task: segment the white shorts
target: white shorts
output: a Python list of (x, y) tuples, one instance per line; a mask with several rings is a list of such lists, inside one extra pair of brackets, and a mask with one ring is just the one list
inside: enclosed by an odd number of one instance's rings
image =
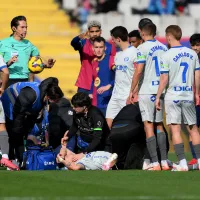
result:
[(162, 122), (163, 120), (163, 114), (164, 103), (163, 95), (160, 100), (161, 106), (162, 109), (158, 111), (159, 110), (156, 110), (155, 102), (156, 100), (156, 95), (141, 95), (143, 94), (139, 95), (138, 94), (139, 106), (142, 118), (142, 121), (157, 122)]
[(114, 119), (124, 106), (126, 106), (126, 100), (128, 99), (124, 99), (124, 100), (116, 98), (112, 96), (108, 104), (108, 106), (106, 112), (106, 118), (113, 119)]
[(5, 123), (5, 116), (3, 106), (2, 107), (2, 102), (0, 100), (0, 123)]
[(87, 154), (81, 159), (76, 162), (76, 164), (80, 164), (84, 166), (85, 170), (102, 170), (102, 165), (109, 159), (112, 154), (108, 152), (102, 151), (95, 151), (97, 152), (92, 152)]
[(191, 125), (193, 125), (197, 123), (195, 106), (194, 101), (182, 100), (178, 101), (180, 100), (175, 101), (171, 100), (165, 100), (166, 121), (167, 124), (182, 124), (182, 118), (184, 123), (184, 124)]

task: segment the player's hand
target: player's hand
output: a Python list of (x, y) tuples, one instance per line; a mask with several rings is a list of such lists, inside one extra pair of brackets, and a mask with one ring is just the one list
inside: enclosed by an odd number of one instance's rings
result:
[(56, 61), (57, 60), (55, 60), (52, 58), (51, 58), (47, 60), (47, 63), (45, 63), (45, 68), (52, 68), (54, 65)]
[(84, 39), (88, 37), (88, 31), (85, 32), (79, 35), (80, 40), (81, 39)]
[(66, 131), (62, 139), (61, 140), (61, 145), (66, 147), (68, 138), (67, 135), (69, 131)]
[(1, 97), (4, 91), (1, 87), (0, 90), (0, 97)]
[(89, 96), (92, 100), (93, 98), (93, 94), (89, 94)]
[(7, 63), (8, 67), (9, 66), (18, 61), (18, 56), (13, 56)]
[(60, 157), (64, 159), (67, 154), (67, 149), (65, 148), (61, 148), (59, 154)]
[(195, 97), (195, 104), (196, 106), (200, 105), (199, 102), (200, 104), (199, 100), (200, 102), (199, 94), (196, 94)]
[(56, 162), (59, 163), (63, 163), (64, 159), (64, 156), (63, 158), (61, 154), (58, 154), (56, 158)]
[(100, 87), (99, 89), (98, 87), (97, 93), (99, 94), (103, 94), (103, 93), (111, 88), (111, 85), (109, 83), (108, 85)]
[(129, 97), (127, 98), (126, 105), (133, 104), (134, 104), (134, 96), (132, 90), (129, 94)]
[(160, 99), (156, 98), (156, 103), (155, 101), (156, 107), (157, 110), (161, 110)]

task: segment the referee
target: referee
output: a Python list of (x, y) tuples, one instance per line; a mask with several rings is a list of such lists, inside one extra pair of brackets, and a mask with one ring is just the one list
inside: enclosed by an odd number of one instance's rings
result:
[[(12, 19), (11, 24), (12, 33), (11, 36), (0, 41), (0, 53), (5, 61), (8, 67), (10, 75), (9, 78), (8, 86), (18, 82), (34, 81), (34, 75), (29, 72), (28, 66), (28, 62), (31, 56), (39, 56), (39, 51), (30, 41), (25, 39), (27, 32), (27, 22), (26, 17), (22, 16), (17, 16)], [(47, 63), (44, 63), (46, 68), (52, 68), (55, 62), (53, 59), (48, 59)]]

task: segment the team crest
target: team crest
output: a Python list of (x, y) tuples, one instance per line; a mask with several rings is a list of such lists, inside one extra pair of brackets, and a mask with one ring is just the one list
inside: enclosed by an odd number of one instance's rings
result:
[(97, 77), (94, 82), (94, 86), (97, 87), (99, 86), (101, 81), (100, 81), (99, 77)]
[(129, 61), (129, 57), (125, 57), (124, 60), (125, 62)]
[(151, 96), (150, 98), (152, 102), (155, 102), (156, 98), (155, 96)]

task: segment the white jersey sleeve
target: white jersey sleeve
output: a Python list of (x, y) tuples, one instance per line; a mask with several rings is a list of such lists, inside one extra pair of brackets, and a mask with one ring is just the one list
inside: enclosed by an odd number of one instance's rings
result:
[(138, 47), (137, 59), (137, 63), (144, 63), (144, 68), (142, 76), (139, 82), (139, 94), (156, 94), (158, 89), (160, 77), (160, 67), (159, 62), (160, 64), (160, 59), (161, 55), (167, 51), (167, 47), (163, 44), (156, 40), (151, 40), (147, 41)]
[(7, 67), (6, 63), (5, 63), (2, 55), (0, 55), (0, 72), (3, 68)]
[(198, 57), (196, 53), (192, 50), (186, 47), (180, 46), (176, 47), (173, 47), (167, 52), (162, 56), (160, 64), (161, 64), (161, 73), (168, 73), (169, 75), (169, 81), (167, 91), (165, 96), (165, 100), (194, 100), (194, 76), (195, 70), (200, 70), (200, 67)]
[(123, 51), (118, 52), (115, 57), (115, 63), (116, 69), (115, 78), (115, 82), (113, 91), (112, 95), (117, 98), (120, 99), (127, 99), (129, 95), (132, 82), (132, 78), (135, 70), (134, 64), (136, 64), (137, 54), (137, 50), (135, 47), (131, 46), (129, 47)]

